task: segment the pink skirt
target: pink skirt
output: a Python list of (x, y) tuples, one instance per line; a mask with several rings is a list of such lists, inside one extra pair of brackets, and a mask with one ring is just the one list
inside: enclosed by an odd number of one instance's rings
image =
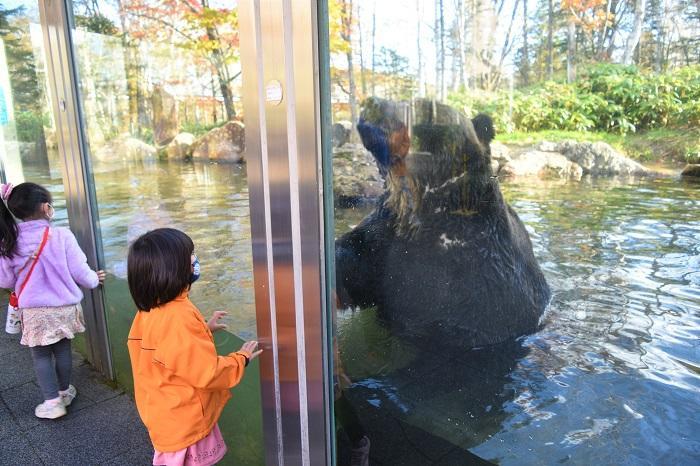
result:
[(22, 335), (20, 343), (29, 347), (48, 346), (65, 338), (73, 339), (77, 333), (81, 333), (85, 331), (83, 312), (80, 303), (73, 305), (55, 307), (21, 308)]
[(227, 448), (217, 423), (210, 433), (205, 437), (194, 444), (175, 452), (162, 452), (155, 450), (153, 461), (153, 466), (209, 466), (214, 465), (222, 459), (227, 452)]

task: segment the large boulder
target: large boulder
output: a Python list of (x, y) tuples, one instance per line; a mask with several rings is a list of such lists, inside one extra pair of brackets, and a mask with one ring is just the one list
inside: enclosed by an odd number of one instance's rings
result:
[(349, 142), (353, 130), (352, 123), (349, 121), (342, 120), (344, 121), (339, 121), (333, 124), (332, 129), (332, 137), (333, 147), (336, 148), (340, 147)]
[(97, 160), (106, 162), (122, 160), (137, 161), (141, 161), (156, 157), (157, 151), (155, 147), (129, 135), (125, 134), (109, 141), (93, 153)]
[(155, 144), (160, 147), (167, 145), (173, 140), (178, 133), (179, 125), (177, 109), (177, 103), (174, 97), (170, 94), (160, 85), (156, 85), (153, 90), (151, 97), (151, 103), (153, 114), (153, 136)]
[(564, 155), (556, 152), (547, 152), (531, 150), (520, 154), (500, 168), (499, 174), (506, 176), (538, 176), (544, 178), (565, 178), (578, 180), (582, 177), (583, 171), (581, 166), (568, 160)]
[(218, 128), (213, 129), (196, 141), (193, 146), (192, 157), (198, 159), (237, 163), (241, 163), (245, 162), (244, 158), (245, 142), (245, 128), (242, 122), (235, 121), (231, 121)]
[(543, 142), (536, 146), (538, 150), (547, 152), (549, 151), (561, 153), (570, 161), (580, 165), (585, 175), (602, 176), (643, 176), (652, 173), (648, 169), (613, 149), (609, 144), (602, 142), (586, 142), (567, 141), (559, 143)]
[(684, 168), (681, 173), (681, 176), (686, 177), (696, 177), (700, 178), (700, 164), (689, 164), (684, 167)]
[(340, 205), (351, 205), (375, 199), (384, 192), (384, 182), (380, 174), (373, 156), (361, 144), (346, 144), (333, 150), (333, 168), (334, 194), (336, 202)]
[(195, 136), (190, 133), (180, 133), (165, 147), (165, 152), (168, 159), (174, 159), (178, 160), (192, 158), (193, 146), (196, 140)]

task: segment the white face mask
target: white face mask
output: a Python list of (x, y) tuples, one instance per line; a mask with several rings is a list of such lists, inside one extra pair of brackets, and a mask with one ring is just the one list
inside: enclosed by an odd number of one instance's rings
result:
[(48, 220), (52, 220), (55, 214), (55, 210), (51, 204), (48, 204), (49, 208), (50, 209), (48, 215), (47, 213), (47, 218)]

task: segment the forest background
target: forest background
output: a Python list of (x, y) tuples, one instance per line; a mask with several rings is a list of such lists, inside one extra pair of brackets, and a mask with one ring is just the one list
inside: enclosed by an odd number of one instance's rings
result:
[[(700, 0), (425, 0), (389, 1), (329, 0), (328, 7), (334, 121), (346, 120), (355, 125), (362, 100), (373, 95), (399, 100), (427, 97), (443, 100), (471, 116), (483, 111), (493, 116), (501, 142), (526, 145), (541, 140), (603, 140), (641, 160), (700, 161)], [(95, 118), (103, 122), (105, 138), (125, 131), (151, 144), (155, 89), (168, 88), (178, 103), (178, 129), (199, 136), (229, 121), (243, 119), (237, 7), (234, 2), (219, 0), (74, 0), (75, 27), (91, 35), (85, 44), (93, 44), (99, 35), (101, 47), (84, 47), (84, 53), (119, 53), (120, 70), (103, 77), (99, 69), (82, 71), (95, 96)], [(11, 80), (19, 141), (36, 141), (48, 124), (40, 73), (35, 67), (37, 52), (28, 39), (28, 13), (14, 0), (0, 4), (0, 35), (4, 43)], [(112, 98), (114, 105), (103, 105)]]

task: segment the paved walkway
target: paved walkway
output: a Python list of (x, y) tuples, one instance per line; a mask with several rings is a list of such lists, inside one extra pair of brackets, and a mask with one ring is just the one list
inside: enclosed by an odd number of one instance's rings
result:
[(36, 384), (30, 353), (27, 348), (19, 345), (19, 335), (9, 335), (4, 332), (5, 312), (0, 312), (3, 326), (0, 335), (0, 465), (26, 466), (49, 465), (83, 466), (88, 465), (136, 465), (141, 466), (151, 464), (153, 450), (145, 430), (137, 414), (133, 400), (126, 394), (105, 384), (104, 379), (78, 354), (74, 353), (72, 384), (76, 386), (78, 395), (65, 416), (56, 420), (45, 420), (34, 417), (34, 407), (42, 401), (40, 390)]

